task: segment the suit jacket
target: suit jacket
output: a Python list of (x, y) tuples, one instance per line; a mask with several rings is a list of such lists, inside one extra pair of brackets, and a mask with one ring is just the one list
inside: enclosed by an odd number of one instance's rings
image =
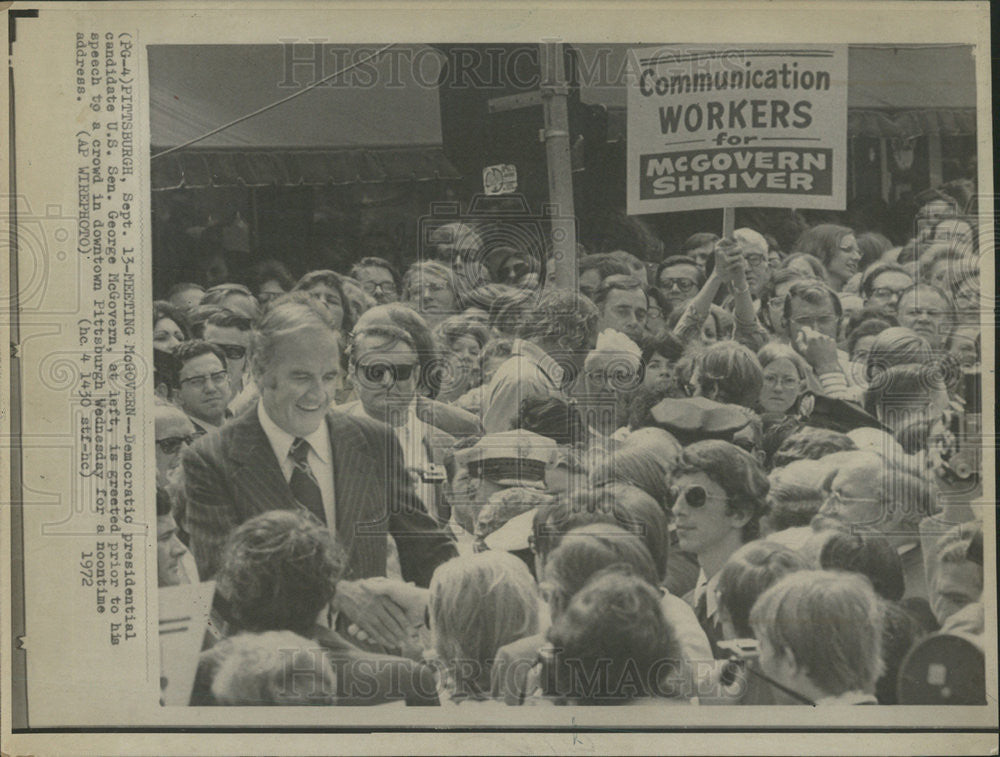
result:
[[(423, 418), (419, 419), (428, 427), (421, 441), (427, 455), (427, 459), (433, 463), (443, 466), (449, 454), (453, 452), (457, 440), (455, 436), (433, 425)], [(431, 511), (437, 518), (440, 523), (445, 524), (450, 520), (450, 506), (447, 501), (445, 490), (446, 481), (433, 485), (434, 501), (429, 503)], [(357, 417), (366, 417), (360, 399), (337, 406), (336, 409)]]
[[(453, 537), (434, 522), (415, 493), (402, 464), (402, 453), (398, 441), (383, 425), (332, 410), (325, 416), (331, 440), (335, 495), (336, 537), (344, 551), (344, 579), (385, 576), (387, 551), (386, 533), (394, 538), (404, 579), (427, 587), (435, 567), (457, 554)], [(273, 509), (299, 509), (254, 408), (219, 429), (197, 440), (184, 454), (183, 463), (187, 505), (184, 525), (203, 580), (209, 580), (219, 568), (223, 545), (233, 529), (250, 518)]]

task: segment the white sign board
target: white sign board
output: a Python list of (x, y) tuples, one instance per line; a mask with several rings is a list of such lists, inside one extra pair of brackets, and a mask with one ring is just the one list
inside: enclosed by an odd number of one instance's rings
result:
[(630, 50), (627, 129), (628, 151), (627, 182), (628, 214), (636, 214), (744, 206), (844, 209), (846, 202), (847, 103), (847, 46), (767, 45), (707, 47), (687, 45), (663, 45)]

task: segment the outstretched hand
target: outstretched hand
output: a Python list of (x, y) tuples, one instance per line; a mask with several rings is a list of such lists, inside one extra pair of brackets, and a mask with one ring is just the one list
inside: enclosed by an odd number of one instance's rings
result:
[[(408, 612), (393, 599), (387, 584), (399, 583), (383, 577), (376, 577), (351, 581), (342, 581), (338, 583), (333, 605), (336, 610), (347, 616), (357, 628), (367, 638), (387, 648), (398, 648), (404, 645), (414, 633), (414, 624), (408, 616)], [(361, 633), (356, 633), (357, 638), (362, 638)]]

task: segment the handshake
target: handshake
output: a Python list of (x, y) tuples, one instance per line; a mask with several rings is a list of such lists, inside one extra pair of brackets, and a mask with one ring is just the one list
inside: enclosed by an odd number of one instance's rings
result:
[(428, 590), (409, 583), (384, 577), (373, 577), (353, 581), (343, 580), (338, 583), (332, 609), (342, 614), (349, 620), (348, 633), (358, 641), (376, 643), (388, 649), (407, 649), (419, 644), (419, 631), (424, 628), (429, 594)]

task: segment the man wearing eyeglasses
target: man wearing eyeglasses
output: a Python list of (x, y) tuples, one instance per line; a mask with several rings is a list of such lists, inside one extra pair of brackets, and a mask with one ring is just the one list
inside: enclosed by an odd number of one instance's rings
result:
[(374, 298), (378, 305), (399, 301), (399, 294), (400, 276), (388, 261), (382, 258), (372, 256), (363, 258), (352, 267), (350, 275), (360, 283), (365, 293)]
[[(404, 583), (388, 580), (395, 563), (403, 580), (427, 587), (435, 567), (457, 554), (451, 537), (437, 526), (413, 491), (412, 481), (404, 470), (400, 445), (381, 424), (331, 409), (340, 369), (339, 337), (329, 311), (305, 293), (293, 293), (272, 304), (254, 328), (253, 374), (260, 391), (260, 402), (238, 418), (195, 442), (182, 457), (187, 505), (184, 524), (203, 580), (215, 575), (227, 537), (240, 523), (273, 509), (302, 510), (327, 527), (344, 549), (344, 568), (332, 608), (342, 626), (353, 623), (383, 648), (398, 648), (410, 639), (413, 626), (406, 611), (386, 595), (389, 587), (406, 588)], [(398, 554), (398, 564), (389, 558)]]
[(180, 466), (181, 453), (186, 446), (193, 442), (196, 437), (194, 425), (185, 413), (172, 404), (158, 402), (155, 407), (155, 455), (157, 471), (156, 478), (157, 486), (166, 486), (172, 481), (174, 474)]
[(204, 329), (204, 340), (220, 348), (225, 355), (225, 363), (229, 379), (231, 395), (234, 399), (241, 393), (248, 377), (247, 354), (250, 346), (251, 330), (251, 323), (248, 319), (230, 312), (222, 311), (211, 315), (206, 322)]
[(860, 403), (862, 391), (853, 381), (853, 372), (848, 354), (838, 348), (836, 340), (842, 311), (839, 297), (821, 281), (803, 280), (793, 284), (789, 290), (784, 305), (782, 324), (792, 347), (803, 356), (812, 369), (807, 378), (810, 390), (831, 397)]
[(887, 263), (876, 265), (865, 272), (860, 286), (865, 308), (885, 315), (895, 316), (900, 294), (912, 285), (913, 279), (902, 266)]
[(922, 519), (931, 515), (936, 506), (933, 489), (921, 473), (906, 466), (906, 461), (897, 466), (891, 458), (865, 451), (845, 451), (821, 458), (829, 471), (821, 484), (825, 501), (810, 524), (815, 532), (833, 529), (842, 530), (848, 529), (853, 533), (882, 534), (893, 544), (901, 558), (905, 584), (905, 597), (927, 597), (926, 577), (919, 535), (919, 524)]
[(231, 397), (230, 380), (226, 365), (226, 355), (220, 347), (203, 340), (190, 340), (181, 343), (174, 351), (179, 367), (176, 401), (194, 425), (196, 433), (203, 434), (222, 425), (227, 415), (227, 406)]
[(660, 264), (657, 276), (658, 285), (675, 312), (679, 312), (686, 306), (705, 282), (705, 277), (702, 267), (692, 258), (684, 256), (670, 256)]
[(350, 363), (353, 385), (360, 400), (343, 405), (343, 410), (357, 417), (365, 417), (390, 426), (400, 443), (406, 468), (414, 480), (418, 494), (432, 516), (444, 525), (448, 522), (450, 513), (442, 490), (446, 481), (444, 461), (455, 445), (456, 438), (426, 423), (419, 417), (416, 409), (417, 391), (421, 368), (418, 354), (412, 339), (405, 330), (388, 326), (370, 326), (354, 333), (351, 344)]

